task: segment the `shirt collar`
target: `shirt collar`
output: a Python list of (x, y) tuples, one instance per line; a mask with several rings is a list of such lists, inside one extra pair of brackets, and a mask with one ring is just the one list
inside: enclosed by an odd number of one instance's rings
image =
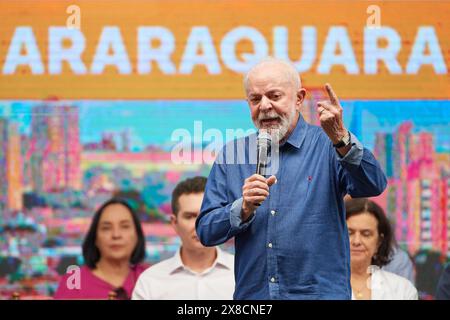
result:
[(287, 143), (296, 148), (299, 149), (306, 135), (306, 129), (307, 125), (306, 122), (300, 113), (299, 114), (298, 121), (293, 131), (289, 136), (287, 140), (283, 145)]
[[(172, 263), (169, 269), (169, 274), (172, 274), (180, 270), (188, 270), (192, 272), (189, 268), (184, 265), (181, 258), (181, 248), (180, 246), (175, 254), (172, 259)], [(216, 259), (211, 267), (205, 270), (203, 273), (205, 273), (215, 268), (219, 265), (224, 268), (229, 269), (231, 270), (231, 266), (227, 262), (226, 258), (222, 250), (218, 247), (216, 247), (217, 256)]]
[(171, 259), (171, 263), (172, 262), (168, 270), (170, 274), (174, 273), (174, 272), (184, 268), (184, 266), (181, 259), (181, 247), (179, 247), (175, 254)]
[(213, 266), (216, 264), (220, 265), (227, 269), (231, 269), (230, 270), (233, 268), (229, 265), (229, 263), (226, 258), (224, 254), (223, 250), (222, 250), (218, 247), (216, 247), (217, 255), (216, 261), (214, 262)]

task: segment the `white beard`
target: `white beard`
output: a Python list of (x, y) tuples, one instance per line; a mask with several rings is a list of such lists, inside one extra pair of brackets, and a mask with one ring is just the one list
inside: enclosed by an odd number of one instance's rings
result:
[[(277, 138), (278, 142), (285, 138), (290, 126), (295, 120), (296, 114), (297, 116), (297, 112), (294, 108), (291, 113), (286, 116), (281, 116), (274, 112), (269, 113), (265, 114), (260, 113), (258, 119), (255, 124), (258, 129), (265, 130), (274, 138)], [(262, 125), (261, 121), (266, 119), (270, 119), (273, 118), (280, 118), (280, 124), (266, 126)]]

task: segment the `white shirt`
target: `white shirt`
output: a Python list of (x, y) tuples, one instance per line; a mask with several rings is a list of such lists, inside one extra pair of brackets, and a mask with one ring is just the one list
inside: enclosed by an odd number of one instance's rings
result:
[[(376, 268), (375, 269), (371, 278), (371, 300), (418, 300), (418, 294), (417, 290), (411, 282), (407, 279), (390, 272)], [(355, 300), (355, 297), (352, 291), (352, 300)]]
[(206, 270), (200, 273), (191, 270), (183, 265), (180, 254), (180, 248), (173, 257), (158, 263), (150, 267), (141, 274), (135, 286), (132, 296), (133, 300), (232, 300), (235, 286), (234, 275), (234, 256), (216, 247), (217, 253), (217, 257), (212, 266)]

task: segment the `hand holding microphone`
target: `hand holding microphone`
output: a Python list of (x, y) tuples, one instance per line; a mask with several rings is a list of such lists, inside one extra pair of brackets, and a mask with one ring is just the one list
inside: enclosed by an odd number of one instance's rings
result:
[(269, 193), (269, 187), (273, 185), (277, 181), (276, 177), (272, 175), (268, 179), (258, 174), (254, 174), (246, 179), (244, 185), (242, 189), (243, 200), (242, 211), (242, 220), (244, 221), (248, 219), (251, 214), (255, 211), (257, 206), (258, 206), (268, 197)]
[(276, 183), (276, 177), (272, 175), (268, 178), (263, 177), (267, 174), (267, 168), (270, 161), (271, 151), (271, 136), (267, 131), (261, 130), (258, 135), (257, 144), (257, 165), (255, 174), (246, 179), (242, 189), (243, 193), (242, 218), (243, 221), (247, 220), (251, 214), (255, 211), (257, 206), (259, 206), (266, 199), (269, 194), (269, 187), (275, 183)]

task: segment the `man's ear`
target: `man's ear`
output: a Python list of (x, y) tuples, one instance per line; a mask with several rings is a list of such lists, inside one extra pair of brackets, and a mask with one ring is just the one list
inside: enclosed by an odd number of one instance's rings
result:
[(170, 217), (170, 224), (173, 225), (171, 226), (175, 228), (177, 222), (177, 218), (175, 214), (171, 214)]
[(305, 98), (306, 94), (306, 89), (302, 88), (298, 90), (297, 93), (296, 110), (300, 112), (300, 109), (303, 102)]

